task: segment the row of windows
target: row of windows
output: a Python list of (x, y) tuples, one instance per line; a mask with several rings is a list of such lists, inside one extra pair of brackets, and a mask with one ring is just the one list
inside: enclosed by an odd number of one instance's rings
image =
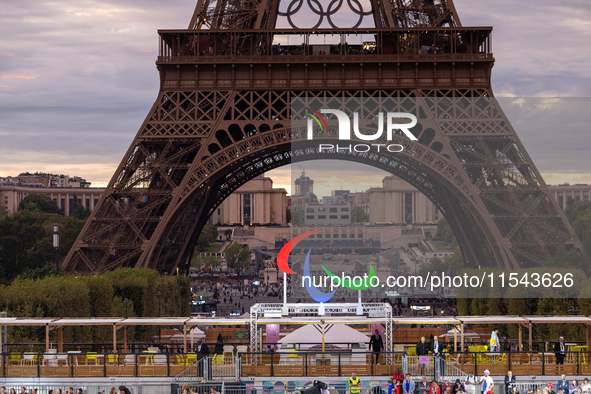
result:
[[(317, 219), (320, 220), (326, 220), (327, 216), (328, 215), (317, 215)], [(338, 215), (329, 215), (329, 220), (337, 220), (339, 219)], [(316, 218), (315, 215), (306, 215), (306, 219), (309, 220), (313, 220)], [(340, 218), (342, 221), (343, 219), (347, 220), (349, 219), (349, 215), (341, 215)]]
[[(307, 209), (306, 207), (306, 213), (314, 213), (316, 212), (321, 213), (325, 213), (326, 211), (326, 207), (318, 207), (316, 208), (312, 207), (308, 207)], [(340, 208), (335, 207), (331, 207), (330, 209), (329, 207), (329, 213), (339, 213), (338, 209)], [(340, 212), (350, 212), (348, 207), (341, 207)]]

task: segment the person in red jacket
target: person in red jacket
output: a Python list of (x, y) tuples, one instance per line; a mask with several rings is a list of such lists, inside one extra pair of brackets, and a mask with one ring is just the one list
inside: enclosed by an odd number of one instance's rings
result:
[(401, 371), (401, 369), (399, 368), (394, 372), (393, 376), (393, 380), (394, 378), (397, 382), (401, 382), (404, 381), (405, 376), (404, 375)]
[(439, 385), (438, 385), (436, 380), (434, 379), (431, 384), (430, 391), (429, 389), (429, 394), (441, 394), (441, 391)]

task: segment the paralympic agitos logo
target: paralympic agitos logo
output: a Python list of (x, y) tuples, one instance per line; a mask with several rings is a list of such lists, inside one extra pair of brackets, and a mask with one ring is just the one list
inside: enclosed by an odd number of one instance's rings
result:
[[(407, 137), (411, 140), (416, 141), (417, 139), (410, 130), (418, 123), (416, 116), (410, 113), (394, 112), (388, 112), (386, 115), (386, 122), (384, 122), (384, 112), (378, 113), (378, 120), (377, 131), (373, 134), (362, 134), (359, 127), (359, 113), (353, 112), (353, 127), (351, 127), (351, 119), (346, 113), (340, 110), (330, 109), (320, 109), (320, 113), (309, 107), (303, 107), (306, 111), (307, 121), (307, 140), (313, 140), (314, 128), (314, 121), (322, 131), (328, 131), (328, 123), (322, 114), (331, 114), (337, 117), (338, 125), (338, 138), (342, 141), (351, 141), (351, 128), (354, 135), (358, 140), (365, 141), (375, 141), (381, 138), (384, 133), (384, 123), (386, 123), (386, 137), (387, 141), (392, 141), (395, 130), (400, 130)], [(398, 144), (351, 144), (347, 145), (331, 144), (319, 144), (319, 152), (336, 149), (337, 151), (346, 150), (350, 152), (368, 152), (374, 148), (379, 152), (382, 147), (389, 152), (400, 152), (404, 149), (402, 145)], [(403, 119), (410, 120), (410, 122), (402, 123), (397, 122)]]
[[(340, 286), (354, 290), (365, 290), (371, 287), (376, 287), (379, 280), (372, 266), (370, 264), (370, 271), (362, 276), (356, 276), (352, 279), (343, 273), (339, 276), (335, 275), (323, 266), (325, 276), (319, 278), (310, 276), (310, 255), (313, 248), (310, 248), (305, 258), (303, 273), (302, 282), (311, 298), (320, 303), (328, 302), (333, 297), (336, 292), (335, 288)], [(294, 247), (302, 240), (321, 231), (310, 231), (301, 234), (293, 238), (286, 243), (280, 251), (277, 258), (277, 263), (279, 270), (287, 274), (296, 274), (289, 266), (288, 261), (289, 255)], [(332, 292), (324, 292), (317, 288), (320, 286), (326, 287), (330, 285)]]

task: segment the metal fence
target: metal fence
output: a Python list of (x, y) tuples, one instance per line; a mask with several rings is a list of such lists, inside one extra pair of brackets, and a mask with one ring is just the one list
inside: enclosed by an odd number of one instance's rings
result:
[(443, 358), (435, 356), (404, 356), (403, 361), (403, 371), (405, 375), (409, 375), (414, 379), (418, 379), (424, 376), (432, 377), (440, 381), (447, 379), (454, 381), (457, 379), (464, 380), (468, 374), (453, 364), (449, 363)]
[(492, 375), (505, 376), (510, 369), (517, 376), (530, 376), (559, 375), (563, 374), (580, 376), (581, 375), (591, 375), (591, 352), (583, 351), (573, 351), (560, 354), (553, 352), (504, 352), (475, 351), (471, 352), (444, 353), (442, 357), (446, 360), (447, 365), (451, 365), (465, 372), (473, 371), (475, 375), (481, 375), (485, 370), (489, 370)]
[(211, 380), (216, 381), (236, 381), (239, 379), (241, 372), (241, 364), (239, 355), (233, 356), (227, 355), (229, 356), (220, 355), (222, 356), (204, 357), (194, 364), (190, 366), (175, 377), (175, 382), (193, 382), (202, 380), (207, 381)]

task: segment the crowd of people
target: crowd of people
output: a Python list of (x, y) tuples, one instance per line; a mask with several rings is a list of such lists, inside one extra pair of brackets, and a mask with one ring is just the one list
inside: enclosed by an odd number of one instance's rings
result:
[[(108, 394), (131, 394), (130, 390), (125, 386), (122, 385), (118, 387), (120, 388), (112, 387)], [(47, 390), (48, 394), (74, 394), (74, 388), (69, 386), (69, 389), (64, 389), (58, 388), (54, 390), (52, 389)], [(28, 391), (26, 387), (22, 386), (20, 389), (20, 394), (37, 394), (38, 390), (37, 388), (33, 388)], [(17, 394), (16, 389), (12, 388), (8, 391), (6, 387), (2, 386), (0, 389), (0, 394)], [(76, 394), (85, 394), (82, 388), (78, 388), (76, 391)], [(99, 391), (98, 394), (106, 394)]]

